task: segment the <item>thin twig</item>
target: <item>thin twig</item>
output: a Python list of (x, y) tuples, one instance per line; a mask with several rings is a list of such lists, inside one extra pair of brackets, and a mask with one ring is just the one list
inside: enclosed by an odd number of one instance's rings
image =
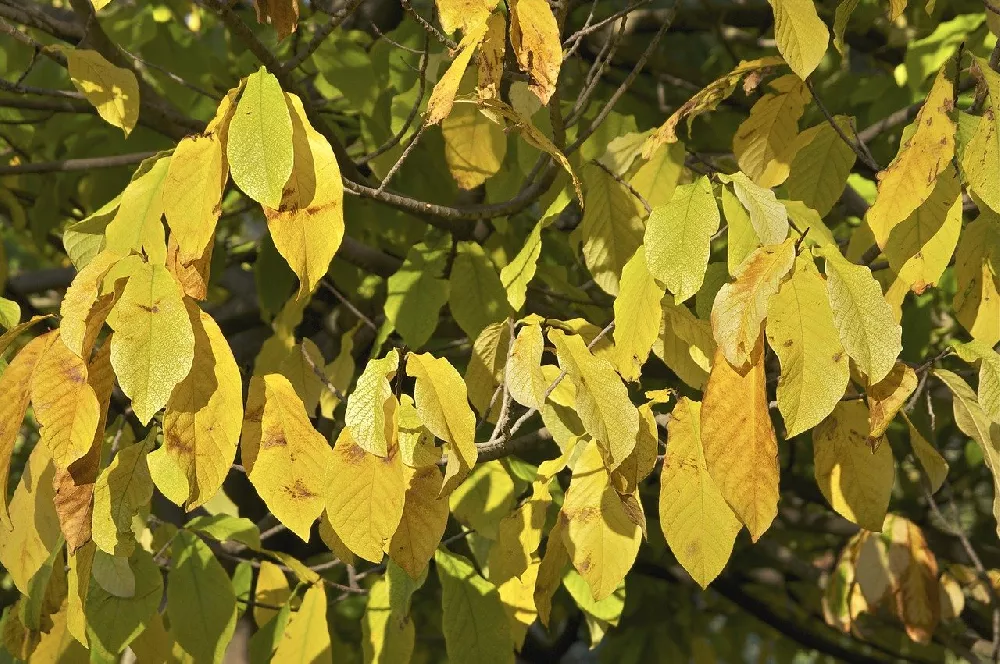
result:
[(427, 126), (426, 124), (422, 124), (412, 137), (400, 156), (390, 169), (376, 190), (376, 195), (382, 195), (393, 177), (398, 171), (417, 144)]
[[(502, 386), (501, 409), (493, 432), (489, 440), (486, 444), (487, 447), (494, 445), (500, 438), (504, 436), (504, 430), (508, 422), (511, 402), (512, 400), (506, 375), (503, 375), (501, 382)], [(514, 318), (508, 318), (507, 322), (510, 337), (504, 367), (504, 374), (510, 363), (514, 348), (515, 342)]]
[(300, 344), (300, 350), (303, 358), (306, 363), (328, 391), (335, 396), (338, 400), (342, 401), (346, 400), (346, 396), (334, 385), (326, 375), (324, 370), (318, 366), (308, 352), (304, 344)]
[(645, 4), (649, 4), (650, 0), (640, 0), (594, 24), (589, 23), (593, 16), (593, 7), (587, 22), (584, 27), (568, 37), (563, 43), (563, 49), (569, 48), (570, 49), (564, 56), (564, 60), (568, 58), (577, 47), (580, 41), (588, 35), (600, 30), (610, 23), (622, 17), (627, 17), (631, 12)]
[(377, 333), (380, 328), (371, 319), (362, 312), (342, 294), (339, 291), (333, 284), (328, 281), (328, 278), (324, 277), (321, 281), (321, 285), (329, 291), (363, 323)]
[(365, 0), (350, 0), (343, 12), (335, 16), (331, 16), (330, 21), (326, 24), (318, 29), (313, 37), (303, 51), (297, 54), (286, 62), (283, 67), (283, 71), (288, 73), (297, 68), (312, 56), (330, 34), (350, 16), (361, 4)]
[(456, 49), (458, 44), (446, 36), (438, 30), (419, 14), (411, 5), (410, 0), (400, 0), (400, 3), (405, 10), (412, 15), (415, 19), (424, 29), (427, 33), (433, 36), (440, 42), (452, 50)]
[(817, 94), (814, 85), (808, 78), (805, 82), (817, 106), (821, 111), (828, 123), (835, 131), (842, 140), (851, 148), (862, 162), (869, 168), (875, 172), (881, 171), (881, 167), (874, 159), (864, 142), (859, 137), (856, 141), (851, 139), (836, 122), (834, 118)]
[(592, 162), (613, 178), (617, 182), (627, 189), (632, 196), (636, 198), (645, 209), (647, 214), (652, 213), (652, 208), (648, 201), (628, 182), (624, 180), (621, 176), (613, 172), (609, 167), (599, 160), (595, 160)]

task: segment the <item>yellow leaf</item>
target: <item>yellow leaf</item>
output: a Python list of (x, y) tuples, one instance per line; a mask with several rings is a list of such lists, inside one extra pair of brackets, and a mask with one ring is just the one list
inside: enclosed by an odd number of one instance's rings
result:
[(92, 342), (96, 335), (94, 328), (104, 324), (103, 317), (108, 313), (97, 302), (101, 292), (101, 285), (104, 277), (121, 256), (107, 250), (96, 255), (86, 266), (79, 270), (67, 290), (60, 306), (60, 336), (67, 347), (79, 357), (86, 357), (91, 349), (88, 341)]
[(566, 372), (576, 388), (575, 408), (587, 431), (609, 458), (608, 466), (611, 471), (623, 462), (634, 448), (639, 430), (639, 418), (637, 410), (629, 399), (628, 391), (608, 361), (594, 356), (579, 335), (567, 335), (561, 330), (554, 328), (549, 331), (549, 338), (556, 347), (560, 366)]
[(759, 75), (762, 70), (783, 65), (784, 61), (775, 55), (750, 61), (741, 61), (735, 69), (714, 81), (698, 92), (671, 115), (647, 140), (643, 147), (642, 157), (649, 159), (661, 145), (678, 142), (676, 130), (681, 120), (687, 118), (689, 127), (694, 118), (701, 114), (715, 109), (718, 105), (732, 94), (740, 80), (745, 76), (751, 74)]
[(349, 428), (341, 431), (334, 448), (333, 457), (329, 464), (329, 477), (337, 480), (337, 487), (328, 492), (326, 510), (335, 531), (350, 550), (362, 558), (377, 563), (381, 561), (402, 518), (407, 484), (398, 445), (391, 445), (385, 457), (376, 456), (362, 449), (352, 437)]
[(327, 272), (329, 265), (340, 246), (344, 232), (343, 203), (343, 188), (339, 166), (329, 142), (311, 126), (298, 96), (285, 93), (284, 98), (291, 121), (291, 142), (294, 152), (292, 167), (280, 198), (280, 205), (273, 205), (267, 200), (262, 201), (271, 237), (276, 248), (299, 278), (300, 282), (299, 296), (314, 292)]
[(984, 411), (993, 421), (1000, 422), (1000, 354), (989, 346), (978, 340), (973, 340), (964, 344), (959, 344), (954, 347), (957, 355), (970, 364), (979, 361), (978, 383), (977, 398)]
[(8, 349), (15, 339), (37, 323), (52, 317), (49, 315), (44, 316), (35, 316), (23, 323), (21, 323), (9, 329), (0, 336), (0, 359), (2, 359)]
[(523, 575), (532, 565), (534, 556), (540, 545), (546, 520), (548, 509), (552, 502), (549, 486), (552, 477), (541, 475), (532, 484), (532, 495), (513, 511), (505, 516), (499, 523), (496, 540), (489, 552), (489, 579), (495, 585), (500, 587), (510, 580)]
[(524, 324), (515, 339), (506, 368), (505, 375), (509, 394), (514, 401), (528, 408), (541, 409), (544, 396), (549, 384), (542, 373), (541, 365), (544, 343), (540, 324)]
[(207, 544), (193, 533), (182, 530), (176, 534), (172, 544), (172, 565), (167, 578), (167, 600), (166, 607), (172, 633), (177, 643), (194, 661), (220, 664), (235, 630), (237, 618), (237, 603), (229, 577)]
[(949, 464), (943, 457), (915, 426), (904, 411), (902, 415), (908, 426), (910, 444), (916, 457), (928, 478), (931, 493), (935, 493), (939, 490), (947, 476)]
[(453, 662), (513, 663), (515, 659), (508, 621), (497, 589), (479, 575), (468, 561), (463, 557), (439, 547), (435, 554), (436, 567), (442, 590), (442, 624), (448, 661)]
[(965, 381), (955, 373), (942, 369), (934, 369), (934, 375), (942, 381), (953, 394), (953, 407), (954, 421), (961, 431), (976, 441), (982, 451), (984, 462), (993, 477), (994, 491), (993, 513), (997, 524), (997, 531), (1000, 536), (1000, 424), (991, 420), (979, 404), (975, 394)]
[(291, 598), (291, 592), (285, 572), (277, 565), (269, 561), (262, 561), (258, 573), (254, 597), (253, 617), (258, 627), (262, 627), (278, 614), (279, 610), (259, 605), (264, 604), (271, 606), (281, 606)]
[(427, 104), (426, 125), (438, 124), (450, 115), (460, 83), (471, 60), (480, 43), (485, 39), (488, 25), (487, 20), (488, 12), (481, 16), (469, 17), (465, 20), (473, 20), (463, 25), (465, 33), (458, 47), (458, 53), (445, 72), (434, 86)]
[(891, 164), (878, 174), (878, 195), (865, 216), (879, 246), (885, 249), (891, 230), (912, 214), (932, 193), (938, 176), (950, 165), (955, 152), (955, 126), (953, 118), (953, 83), (947, 71), (953, 66), (949, 61), (940, 70), (924, 104), (914, 122), (916, 130), (903, 146)]
[[(503, 66), (505, 58), (507, 31), (507, 24), (505, 16), (501, 11), (490, 15), (487, 21), (487, 33), (481, 45), (478, 58), (478, 73), (477, 94), (480, 99), (499, 99), (503, 73)], [(483, 0), (471, 0), (480, 4)], [(506, 151), (506, 142), (503, 149)]]
[(716, 347), (709, 321), (700, 320), (684, 305), (674, 305), (669, 296), (661, 302), (664, 314), (659, 337), (653, 347), (653, 352), (685, 383), (696, 389), (700, 389), (707, 378)]
[(421, 420), (411, 396), (405, 394), (400, 397), (398, 418), (399, 424), (399, 444), (404, 465), (415, 468), (438, 464), (441, 459), (441, 449), (435, 445), (435, 438), (425, 426)]
[[(588, 162), (581, 171), (585, 192), (583, 217), (576, 231), (582, 242), (581, 250), (586, 264), (597, 285), (611, 295), (618, 295), (620, 274), (625, 264), (643, 243), (642, 208), (633, 195), (621, 184), (597, 165)], [(650, 270), (656, 276), (659, 271), (654, 267)]]
[(399, 606), (388, 574), (378, 578), (370, 589), (362, 625), (363, 630), (362, 645), (366, 663), (377, 663), (392, 664), (396, 662), (410, 662), (415, 644), (415, 629), (413, 621), (404, 607)]
[(962, 164), (968, 187), (975, 194), (993, 211), (1000, 212), (1000, 191), (995, 185), (1000, 169), (1000, 75), (984, 60), (973, 55), (975, 66), (988, 90), (991, 103), (991, 108), (985, 110), (973, 136), (965, 147)]
[(521, 70), (527, 73), (531, 81), (529, 87), (543, 104), (547, 104), (555, 90), (562, 61), (562, 49), (559, 26), (551, 8), (546, 0), (513, 0), (510, 4), (510, 41)]
[(30, 400), (32, 376), (36, 365), (49, 346), (58, 341), (58, 333), (52, 332), (28, 342), (0, 375), (0, 393), (3, 397), (0, 401), (0, 486), (5, 487), (0, 493), (0, 528), (10, 529), (12, 525), (11, 517), (8, 512), (7, 489), (13, 452)]
[(296, 31), (299, 15), (299, 9), (298, 0), (254, 0), (258, 23), (270, 23), (277, 32), (279, 42)]
[(105, 434), (106, 421), (115, 379), (110, 360), (110, 345), (106, 340), (88, 366), (88, 381), (100, 405), (99, 420), (88, 452), (65, 469), (56, 469), (54, 484), (56, 492), (54, 503), (67, 545), (67, 551), (72, 554), (91, 539), (94, 486), (100, 470)]
[(167, 222), (184, 258), (190, 260), (203, 254), (206, 248), (214, 239), (215, 228), (220, 215), (222, 198), (228, 175), (223, 144), (219, 137), (213, 134), (189, 136), (183, 139), (175, 149), (162, 185), (163, 209)]
[(677, 142), (659, 147), (638, 169), (628, 182), (654, 209), (669, 202), (684, 170), (684, 164), (686, 153), (683, 143)]
[(17, 589), (23, 594), (29, 594), (32, 577), (42, 566), (60, 539), (59, 522), (53, 505), (54, 495), (53, 481), (54, 468), (46, 446), (36, 445), (28, 459), (10, 503), (10, 525), (0, 525), (0, 565), (6, 570)]
[(130, 278), (120, 298), (108, 318), (108, 323), (115, 332), (111, 342), (111, 360), (123, 392), (131, 398), (135, 414), (143, 425), (148, 424), (154, 414), (166, 404), (174, 388), (190, 371), (194, 354), (194, 335), (180, 287), (163, 265), (140, 263)]
[(1000, 272), (997, 267), (1000, 262), (1000, 216), (986, 209), (965, 228), (957, 247), (955, 257), (956, 292), (953, 303), (956, 318), (975, 339), (993, 347), (1000, 341)]
[(166, 664), (174, 646), (174, 638), (166, 629), (163, 623), (163, 619), (160, 613), (154, 612), (143, 630), (129, 646), (136, 657), (136, 661), (152, 664)]
[(538, 615), (533, 596), (538, 572), (540, 568), (540, 561), (535, 557), (527, 568), (520, 576), (512, 577), (497, 588), (507, 616), (514, 648), (519, 651), (523, 646), (528, 630), (535, 621)]
[(645, 256), (651, 275), (665, 286), (673, 295), (676, 303), (681, 303), (697, 293), (702, 284), (710, 253), (710, 242), (720, 223), (720, 216), (709, 179), (704, 176), (693, 183), (676, 187), (669, 203), (653, 209), (647, 223), (644, 240)]
[[(802, 202), (825, 217), (840, 198), (857, 155), (828, 122), (822, 122), (801, 132), (796, 139), (795, 154), (789, 166), (789, 174), (785, 183), (789, 199)], [(834, 120), (845, 135), (852, 136), (853, 128), (849, 117), (835, 115)]]
[(768, 529), (777, 514), (779, 475), (777, 442), (768, 409), (762, 342), (759, 338), (750, 357), (750, 365), (741, 371), (729, 364), (720, 348), (716, 354), (704, 393), (701, 420), (703, 450), (708, 471), (725, 499), (742, 523), (746, 525), (754, 542)]
[(474, 344), (464, 378), (468, 391), (470, 401), (482, 417), (486, 417), (489, 410), (489, 420), (495, 422), (500, 409), (499, 402), (493, 402), (493, 396), (504, 375), (506, 362), (511, 340), (511, 329), (507, 322), (499, 322), (486, 325), (478, 335)]
[(826, 260), (827, 289), (835, 324), (838, 330), (841, 342), (849, 355), (857, 364), (859, 369), (867, 375), (869, 384), (880, 382), (891, 370), (901, 350), (901, 327), (895, 320), (889, 305), (883, 297), (880, 285), (872, 276), (869, 268), (851, 263), (844, 258), (836, 247), (828, 247), (819, 251)]
[(147, 455), (155, 444), (157, 431), (153, 428), (146, 440), (120, 449), (107, 467), (98, 476), (94, 489), (94, 499), (92, 533), (93, 540), (100, 551), (116, 556), (130, 556), (135, 548), (135, 540), (132, 530), (132, 517), (148, 505), (153, 495), (153, 486), (147, 463)]
[(775, 92), (765, 94), (754, 104), (747, 119), (739, 126), (733, 140), (733, 150), (741, 170), (752, 180), (761, 186), (770, 187), (780, 184), (789, 173), (790, 149), (798, 133), (798, 123), (811, 97), (805, 84), (796, 75), (786, 75), (770, 83)]
[(110, 4), (111, 0), (92, 0), (92, 4), (94, 5), (95, 10), (100, 10)]
[(665, 291), (655, 281), (648, 268), (645, 252), (637, 251), (623, 269), (619, 295), (614, 301), (614, 314), (615, 322), (613, 363), (624, 380), (633, 382), (638, 380), (643, 366), (658, 336), (662, 318), (660, 303)]
[(50, 344), (43, 352), (35, 367), (31, 381), (31, 398), (36, 419), (40, 427), (40, 443), (47, 446), (57, 469), (65, 469), (88, 452), (94, 440), (100, 418), (101, 408), (94, 390), (88, 382), (87, 364), (64, 344), (57, 341)]
[(280, 662), (308, 662), (312, 664), (333, 664), (332, 643), (327, 618), (327, 600), (323, 583), (315, 583), (306, 590), (299, 609), (290, 619), (275, 653), (273, 661)]
[(130, 70), (115, 66), (96, 51), (70, 48), (65, 48), (69, 75), (75, 87), (96, 109), (101, 118), (110, 124), (123, 130), (126, 137), (131, 133), (138, 119), (140, 102), (138, 82), (134, 73)]
[(445, 148), (445, 158), (451, 173), (459, 187), (466, 190), (476, 188), (499, 171), (507, 151), (507, 137), (502, 127), (489, 119), (473, 104), (459, 104), (442, 122), (442, 132)]
[(930, 550), (922, 532), (915, 524), (904, 518), (893, 515), (887, 523), (882, 536), (889, 540), (888, 565), (894, 584), (895, 611), (910, 639), (923, 644), (929, 643), (940, 620), (940, 597), (938, 564), (934, 555)]
[(617, 491), (622, 495), (631, 494), (645, 478), (651, 474), (654, 468), (659, 451), (659, 438), (655, 416), (652, 410), (652, 402), (638, 406), (640, 421), (640, 430), (637, 436), (635, 447), (630, 455), (611, 474), (612, 483)]
[(311, 339), (304, 338), (301, 344), (296, 344), (281, 363), (278, 371), (287, 378), (304, 404), (308, 416), (313, 418), (320, 402), (321, 394), (327, 390), (314, 368), (318, 369), (324, 365), (324, 359), (320, 350)]
[(476, 466), (465, 481), (450, 494), (449, 503), (451, 511), (457, 520), (488, 539), (495, 540), (498, 536), (499, 523), (512, 509), (516, 501), (515, 486), (511, 477), (501, 462), (494, 460)]
[(587, 582), (594, 600), (599, 602), (614, 593), (635, 561), (642, 535), (640, 529), (629, 516), (622, 498), (613, 488), (600, 451), (594, 443), (587, 443), (576, 463), (560, 516), (565, 525), (563, 540), (574, 567)]
[(320, 515), (331, 492), (330, 478), (348, 477), (335, 474), (332, 470), (335, 456), (326, 439), (314, 429), (299, 398), (287, 378), (277, 374), (271, 374), (263, 377), (264, 400), (261, 427), (260, 447), (248, 476), (260, 496), (277, 519), (304, 541), (308, 542), (312, 524)]
[(737, 172), (731, 178), (735, 195), (746, 209), (749, 215), (749, 220), (760, 243), (765, 245), (778, 244), (785, 240), (788, 234), (789, 226), (786, 209), (770, 189), (757, 185), (741, 172)]
[(921, 294), (926, 287), (936, 284), (950, 261), (958, 241), (962, 223), (962, 203), (961, 189), (955, 168), (948, 167), (940, 176), (929, 198), (905, 220), (893, 228), (884, 247), (884, 252), (901, 288)]
[(227, 153), (230, 170), (234, 183), (252, 199), (271, 208), (277, 208), (282, 201), (282, 192), (293, 168), (293, 126), (284, 95), (276, 78), (262, 67), (248, 77), (235, 112), (229, 126)]
[[(156, 470), (161, 459), (180, 468), (183, 485), (172, 493), (183, 496), (183, 504), (189, 512), (210, 500), (220, 489), (233, 463), (243, 419), (242, 396), (242, 380), (239, 369), (228, 343), (215, 321), (193, 301), (186, 299), (185, 304), (195, 338), (193, 366), (186, 378), (176, 385), (167, 404), (163, 420), (164, 444), (150, 455), (149, 462), (154, 483), (161, 485)], [(170, 498), (171, 492), (163, 491)]]
[(874, 453), (869, 445), (868, 409), (863, 402), (855, 400), (839, 403), (831, 415), (813, 431), (814, 460), (816, 480), (823, 494), (837, 513), (868, 530), (880, 532), (887, 511), (894, 478), (894, 464), (890, 446), (882, 440), (876, 440)]
[(720, 289), (715, 299), (711, 314), (712, 329), (716, 343), (730, 364), (737, 368), (742, 367), (747, 363), (761, 333), (764, 321), (767, 316), (772, 298), (778, 293), (781, 283), (792, 268), (795, 260), (795, 241), (790, 238), (781, 244), (761, 247), (753, 252), (737, 269), (734, 282), (726, 284)]
[(43, 633), (31, 656), (28, 660), (28, 664), (43, 664), (49, 662), (85, 662), (90, 660), (86, 649), (72, 637), (67, 628), (69, 607), (64, 602), (56, 613), (51, 614), (52, 626), (48, 632)]
[(708, 472), (702, 445), (700, 418), (702, 403), (682, 397), (673, 409), (668, 426), (669, 443), (660, 478), (659, 512), (662, 530), (670, 547), (678, 561), (702, 588), (706, 588), (726, 565), (741, 525)]
[(448, 462), (442, 494), (449, 494), (475, 465), (478, 457), (478, 450), (475, 444), (475, 416), (468, 403), (466, 386), (460, 375), (445, 358), (435, 358), (429, 354), (415, 354), (411, 352), (406, 356), (406, 373), (415, 379), (414, 398), (416, 408), (424, 424), (433, 435), (449, 444)]
[(77, 641), (85, 646), (89, 646), (89, 639), (86, 632), (86, 618), (84, 608), (89, 591), (93, 560), (96, 548), (93, 542), (89, 542), (74, 552), (67, 552), (67, 628), (69, 632)]
[(436, 0), (440, 23), (445, 32), (450, 34), (460, 29), (465, 32), (487, 18), (497, 4), (497, 0)]
[[(537, 261), (540, 255), (542, 246), (542, 231), (556, 220), (556, 214), (550, 214), (551, 207), (532, 228), (523, 246), (509, 263), (501, 269), (500, 274), (501, 283), (506, 291), (508, 301), (514, 310), (520, 311), (525, 303), (528, 284), (534, 278), (537, 268)], [(568, 197), (560, 195), (558, 200), (563, 198), (568, 204)]]
[(897, 362), (887, 376), (877, 384), (871, 385), (867, 388), (868, 406), (870, 411), (869, 420), (869, 439), (877, 439), (884, 434), (893, 419), (903, 406), (917, 387), (918, 379), (913, 369), (901, 362)]
[(797, 257), (791, 278), (783, 284), (771, 303), (766, 326), (767, 341), (780, 360), (781, 374), (777, 389), (777, 404), (784, 420), (787, 438), (791, 438), (815, 426), (830, 414), (845, 393), (850, 375), (849, 362), (835, 326), (824, 280), (819, 274), (810, 256), (805, 255)]
[(144, 160), (123, 193), (120, 206), (106, 229), (107, 251), (124, 256), (132, 251), (139, 252), (144, 251), (153, 263), (164, 263), (166, 256), (166, 248), (164, 230), (161, 219), (164, 209), (162, 190), (171, 158), (158, 155)]
[(398, 352), (393, 347), (383, 359), (370, 360), (358, 380), (354, 390), (348, 397), (345, 418), (345, 422), (355, 443), (370, 454), (385, 457), (397, 436), (397, 403), (390, 380), (395, 377), (399, 362)]
[(416, 469), (403, 468), (407, 483), (401, 519), (391, 538), (387, 551), (390, 558), (414, 580), (420, 578), (439, 543), (447, 525), (449, 510), (448, 500), (440, 496), (443, 476), (435, 465)]
[(829, 33), (824, 23), (818, 16), (813, 0), (769, 0), (773, 10), (775, 21), (775, 36), (779, 52), (800, 79), (805, 80), (816, 69), (826, 52), (829, 42)]

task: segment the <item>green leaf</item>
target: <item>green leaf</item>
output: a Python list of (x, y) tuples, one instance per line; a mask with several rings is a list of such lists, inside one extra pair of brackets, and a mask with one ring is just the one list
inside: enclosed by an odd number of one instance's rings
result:
[(129, 558), (129, 567), (135, 575), (135, 595), (127, 598), (114, 596), (102, 588), (92, 577), (86, 597), (85, 610), (88, 636), (92, 641), (91, 646), (97, 646), (111, 654), (121, 653), (145, 628), (148, 622), (160, 605), (163, 593), (162, 575), (151, 554), (137, 546)]
[(249, 76), (229, 127), (227, 153), (231, 173), (234, 183), (251, 198), (273, 209), (281, 203), (283, 189), (292, 171), (293, 162), (292, 123), (288, 108), (278, 80), (263, 67)]
[(584, 188), (584, 214), (577, 231), (582, 244), (581, 250), (586, 264), (596, 283), (606, 292), (613, 295), (618, 293), (620, 275), (625, 264), (642, 244), (643, 232), (642, 207), (628, 189), (595, 164), (586, 164), (581, 172)]
[(438, 313), (449, 298), (449, 283), (442, 278), (448, 251), (441, 245), (430, 246), (421, 243), (411, 248), (405, 261), (398, 271), (387, 279), (387, 293), (384, 308), (387, 321), (398, 331), (407, 345), (412, 348), (420, 348), (429, 341), (438, 324)]
[[(800, 132), (795, 142), (800, 144), (789, 166), (789, 175), (786, 184), (789, 199), (803, 202), (822, 216), (827, 215), (842, 194), (851, 170), (857, 158), (855, 153), (827, 121)], [(836, 116), (834, 120), (847, 137), (853, 134), (852, 120), (845, 116)]]
[(439, 548), (435, 554), (437, 574), (442, 588), (442, 626), (448, 658), (451, 662), (513, 663), (515, 659), (508, 623), (497, 589), (476, 572), (467, 559)]
[(449, 305), (455, 320), (470, 339), (475, 339), (486, 326), (504, 320), (510, 312), (505, 291), (498, 274), (488, 257), (480, 245), (470, 242), (463, 242), (458, 244), (458, 251), (453, 263), (450, 278), (450, 288)]
[(236, 599), (228, 576), (209, 547), (197, 535), (179, 530), (172, 545), (172, 565), (167, 577), (167, 610), (173, 634), (179, 646), (196, 661), (218, 663), (222, 661), (227, 646), (234, 632), (236, 623)]

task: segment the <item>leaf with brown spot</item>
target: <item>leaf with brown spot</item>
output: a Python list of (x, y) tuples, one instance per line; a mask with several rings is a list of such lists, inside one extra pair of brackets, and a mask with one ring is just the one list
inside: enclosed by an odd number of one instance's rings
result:
[(384, 458), (369, 453), (357, 445), (346, 426), (338, 437), (329, 466), (329, 476), (334, 484), (329, 488), (326, 512), (334, 529), (346, 546), (358, 556), (372, 562), (379, 563), (402, 519), (407, 488), (399, 446), (392, 444)]
[(296, 31), (299, 14), (298, 0), (254, 0), (254, 5), (259, 23), (270, 23), (277, 32), (279, 41), (283, 40)]
[(521, 70), (529, 75), (531, 82), (529, 86), (543, 104), (547, 104), (555, 90), (562, 61), (562, 48), (558, 24), (551, 8), (546, 0), (511, 0), (510, 5), (510, 41)]
[(918, 381), (915, 371), (907, 365), (901, 362), (897, 362), (889, 373), (882, 381), (868, 387), (867, 394), (870, 430), (868, 434), (870, 440), (877, 439), (883, 435), (893, 419), (916, 389)]
[(401, 518), (387, 549), (388, 556), (414, 579), (419, 579), (441, 540), (447, 525), (449, 510), (448, 499), (440, 496), (442, 481), (441, 472), (435, 464), (416, 469), (404, 468), (407, 484)]
[(263, 377), (263, 411), (261, 421), (260, 447), (248, 477), (274, 516), (304, 541), (308, 542), (312, 524), (322, 513), (328, 494), (333, 488), (329, 485), (334, 457), (333, 451), (323, 436), (313, 428), (302, 403), (289, 381), (279, 374), (270, 374)]

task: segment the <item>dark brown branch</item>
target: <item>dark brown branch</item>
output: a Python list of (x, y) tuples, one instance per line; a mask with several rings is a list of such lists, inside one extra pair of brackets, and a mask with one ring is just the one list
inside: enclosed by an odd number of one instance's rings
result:
[(158, 153), (155, 152), (141, 152), (103, 157), (58, 160), (49, 162), (27, 163), (14, 166), (8, 165), (0, 165), (0, 175), (62, 172), (97, 169), (136, 164)]

